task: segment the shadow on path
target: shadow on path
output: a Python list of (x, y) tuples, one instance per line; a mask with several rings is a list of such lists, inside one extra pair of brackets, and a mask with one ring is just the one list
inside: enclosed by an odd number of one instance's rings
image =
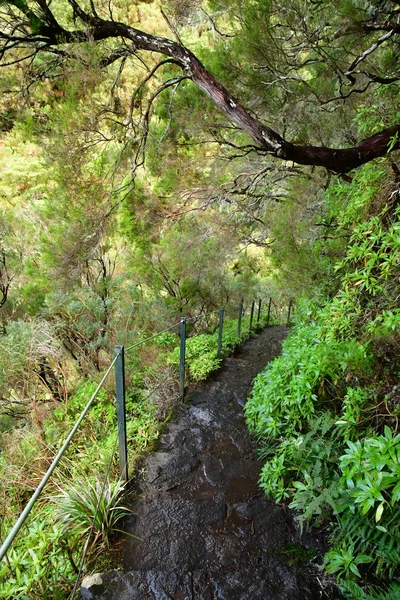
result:
[(279, 354), (286, 331), (285, 327), (270, 327), (246, 343), (235, 356), (225, 359), (223, 368), (210, 379), (201, 383), (187, 396), (187, 404), (177, 411), (161, 436), (158, 449), (146, 459), (140, 484), (141, 496), (134, 506), (134, 514), (125, 528), (141, 539), (126, 538), (123, 556), (123, 573), (105, 574), (105, 587), (101, 593), (85, 596), (105, 600), (311, 600), (323, 598), (320, 586), (309, 578), (305, 569), (291, 563), (287, 550), (300, 541), (289, 511), (267, 500), (257, 485), (261, 463), (256, 458), (254, 442), (247, 431), (242, 410), (253, 380), (269, 361)]

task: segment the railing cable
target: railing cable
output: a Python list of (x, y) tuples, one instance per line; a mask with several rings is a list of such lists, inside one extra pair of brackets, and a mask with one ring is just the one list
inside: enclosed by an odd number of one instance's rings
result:
[(144, 397), (141, 401), (144, 402), (150, 398), (154, 393), (156, 391), (166, 382), (169, 377), (169, 375), (167, 375), (164, 379), (155, 386), (148, 395)]
[(197, 320), (199, 320), (203, 318), (211, 315), (214, 314), (219, 311), (219, 308), (212, 311), (211, 311), (207, 313), (201, 314), (197, 316), (189, 317), (186, 318), (186, 322)]
[(125, 353), (126, 352), (147, 342), (157, 337), (163, 333), (167, 332), (178, 327), (180, 323), (179, 322), (175, 324), (161, 331), (160, 331), (153, 335), (130, 346), (126, 348), (125, 349)]
[(52, 463), (43, 478), (38, 487), (33, 494), (28, 503), (5, 540), (0, 549), (0, 561), (3, 559), (25, 521), (32, 509), (34, 504), (51, 476), (77, 430), (92, 404), (103, 384), (117, 360), (117, 356), (115, 356), (113, 360), (81, 414), (64, 443), (58, 452)]

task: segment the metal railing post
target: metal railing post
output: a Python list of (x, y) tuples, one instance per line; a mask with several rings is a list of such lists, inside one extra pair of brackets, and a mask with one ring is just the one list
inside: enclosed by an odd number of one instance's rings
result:
[(266, 326), (268, 327), (269, 325), (271, 310), (272, 299), (270, 296), (269, 301), (268, 308), (267, 319)]
[(180, 323), (180, 390), (181, 400), (185, 399), (184, 398), (185, 376), (185, 365), (186, 343), (186, 318), (182, 316)]
[(255, 302), (254, 300), (252, 301), (251, 310), (250, 319), (249, 332), (253, 331), (252, 330), (253, 323), (254, 311), (255, 306)]
[(242, 300), (239, 307), (238, 320), (237, 336), (239, 339), (241, 332), (241, 326), (243, 311), (243, 302)]
[(291, 324), (290, 323), (290, 319), (292, 310), (292, 306), (293, 302), (290, 298), (288, 310), (287, 325)]
[(125, 371), (124, 350), (124, 346), (117, 345), (115, 348), (115, 354), (117, 358), (115, 365), (116, 393), (116, 405), (117, 411), (118, 433), (119, 455), (119, 463), (121, 479), (126, 482), (128, 479), (128, 458), (127, 447), (126, 424), (125, 390)]
[(259, 299), (258, 307), (257, 318), (257, 327), (259, 327), (260, 318), (261, 312), (261, 305), (262, 301), (263, 300)]
[(116, 358), (114, 359), (101, 380), (79, 417), (63, 444), (56, 455), (40, 483), (22, 512), (4, 541), (0, 549), (0, 562), (2, 561), (21, 528), (25, 522), (34, 505), (47, 483), (69, 445), (81, 423), (87, 414), (104, 382), (114, 365)]
[(222, 350), (222, 339), (223, 331), (224, 311), (224, 307), (220, 307), (219, 316), (219, 324), (218, 341), (217, 358), (219, 359), (221, 358)]

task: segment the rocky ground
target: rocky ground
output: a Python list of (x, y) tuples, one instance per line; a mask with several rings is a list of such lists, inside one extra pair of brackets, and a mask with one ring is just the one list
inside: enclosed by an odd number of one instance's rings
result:
[(252, 381), (258, 372), (279, 353), (286, 331), (285, 327), (269, 327), (247, 342), (235, 356), (225, 359), (223, 368), (209, 380), (200, 384), (188, 395), (186, 404), (177, 411), (160, 438), (158, 449), (147, 458), (139, 484), (140, 496), (134, 504), (134, 513), (125, 527), (136, 539), (127, 535), (121, 560), (121, 571), (97, 576), (97, 585), (82, 587), (82, 597), (102, 600), (309, 600), (338, 597), (333, 592), (322, 591), (315, 569), (310, 571), (308, 564), (311, 555), (321, 550), (317, 537), (300, 538), (289, 510), (267, 500), (257, 485), (261, 465), (256, 456), (255, 445), (248, 432), (243, 417), (243, 407), (251, 389)]

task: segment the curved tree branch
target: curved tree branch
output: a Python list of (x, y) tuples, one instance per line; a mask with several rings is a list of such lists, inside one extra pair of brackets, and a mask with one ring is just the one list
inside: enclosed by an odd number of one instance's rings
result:
[(378, 48), (386, 41), (393, 36), (400, 33), (400, 24), (389, 31), (382, 35), (379, 39), (361, 54), (354, 60), (348, 69), (344, 74), (345, 74), (351, 81), (355, 79), (352, 76), (356, 67)]
[[(292, 144), (275, 131), (251, 115), (205, 67), (191, 51), (181, 44), (163, 37), (152, 35), (121, 22), (105, 20), (98, 17), (96, 13), (90, 14), (83, 10), (75, 0), (67, 0), (73, 9), (75, 18), (83, 22), (86, 28), (69, 31), (61, 27), (52, 15), (49, 4), (43, 0), (39, 2), (40, 9), (36, 15), (23, 0), (9, 0), (9, 4), (14, 4), (23, 14), (23, 22), (19, 28), (17, 36), (9, 30), (0, 31), (0, 38), (6, 43), (12, 41), (16, 47), (30, 45), (41, 51), (41, 45), (59, 47), (67, 44), (118, 38), (131, 42), (130, 52), (141, 50), (159, 53), (168, 57), (183, 69), (185, 78), (189, 78), (205, 93), (233, 124), (248, 134), (261, 150), (280, 159), (305, 165), (320, 166), (337, 173), (344, 174), (372, 160), (400, 147), (399, 137), (400, 131), (400, 124), (386, 129), (365, 139), (353, 147), (344, 149)], [(347, 75), (376, 48), (374, 44), (352, 63)], [(397, 33), (399, 28), (395, 28), (379, 38), (377, 45)], [(111, 59), (123, 55), (117, 50)], [(21, 34), (23, 30), (28, 31), (25, 35)]]
[(184, 74), (182, 76), (171, 79), (167, 81), (163, 84), (153, 93), (148, 102), (148, 106), (142, 119), (142, 138), (135, 156), (133, 171), (136, 171), (138, 167), (143, 166), (145, 159), (145, 153), (148, 135), (149, 133), (149, 126), (152, 107), (157, 96), (167, 89), (174, 86), (179, 86), (179, 84), (187, 78)]

